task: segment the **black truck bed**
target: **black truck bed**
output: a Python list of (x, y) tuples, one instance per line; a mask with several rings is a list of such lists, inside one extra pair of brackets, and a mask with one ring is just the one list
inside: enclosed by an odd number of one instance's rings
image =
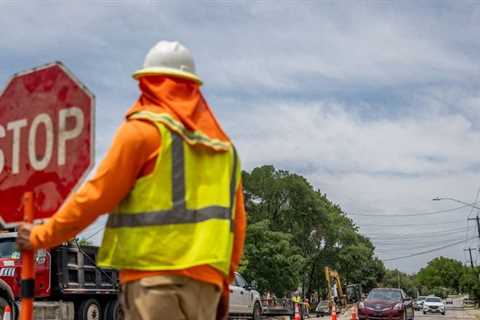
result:
[(56, 291), (54, 294), (62, 295), (75, 294), (117, 294), (119, 290), (118, 279), (118, 274), (115, 270), (99, 268), (95, 265), (98, 248), (91, 246), (80, 246), (70, 245), (68, 246), (59, 246), (51, 251), (52, 257), (52, 288)]

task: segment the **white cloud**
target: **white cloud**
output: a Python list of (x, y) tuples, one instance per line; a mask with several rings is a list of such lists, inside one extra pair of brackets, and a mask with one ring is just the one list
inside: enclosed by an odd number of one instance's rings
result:
[[(432, 211), (459, 206), (454, 203), (437, 203), (430, 200), (436, 196), (449, 196), (470, 202), (474, 192), (478, 187), (480, 176), (478, 154), (480, 146), (480, 131), (473, 130), (469, 120), (460, 114), (435, 114), (428, 117), (419, 110), (417, 116), (397, 119), (380, 119), (365, 121), (356, 114), (348, 112), (346, 107), (340, 104), (324, 103), (300, 104), (271, 101), (268, 107), (253, 107), (254, 112), (238, 114), (226, 123), (235, 139), (245, 167), (249, 169), (262, 164), (273, 164), (278, 168), (288, 169), (303, 174), (317, 187), (347, 212), (388, 214), (390, 218), (363, 217), (353, 216), (359, 226), (375, 223), (392, 225), (386, 228), (360, 228), (367, 234), (382, 232), (385, 240), (391, 235), (408, 232), (419, 233), (445, 229), (445, 226), (430, 227), (426, 226), (430, 220), (452, 226), (465, 226), (468, 208), (439, 215), (402, 218), (396, 215)], [(394, 251), (391, 245), (378, 244), (380, 257), (387, 258), (418, 251), (413, 243), (398, 241)], [(423, 257), (388, 264), (391, 266), (399, 266), (412, 273), (428, 261)], [(464, 239), (465, 231), (447, 238), (432, 237), (429, 247), (442, 246), (448, 239)], [(456, 247), (442, 251), (459, 259), (463, 258), (463, 252)], [(407, 229), (394, 226), (406, 222), (419, 225)], [(419, 239), (420, 245), (426, 241)]]
[[(268, 107), (258, 106), (249, 108), (254, 112), (236, 114), (228, 124), (238, 138), (239, 147), (250, 165), (273, 162), (301, 167), (316, 166), (320, 169), (327, 172), (349, 173), (356, 172), (373, 174), (397, 174), (401, 175), (436, 174), (464, 171), (480, 163), (476, 158), (480, 142), (480, 132), (472, 130), (470, 121), (460, 114), (432, 115), (428, 117), (420, 113), (415, 117), (391, 119), (365, 120), (354, 114), (349, 112), (340, 104), (317, 102), (309, 104), (277, 102), (273, 101)], [(249, 133), (242, 133), (247, 127)]]

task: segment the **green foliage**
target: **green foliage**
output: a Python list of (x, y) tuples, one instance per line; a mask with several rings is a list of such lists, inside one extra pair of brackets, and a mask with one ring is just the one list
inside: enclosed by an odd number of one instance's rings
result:
[(474, 269), (465, 267), (465, 269), (459, 280), (460, 290), (465, 293), (468, 293), (474, 298), (478, 301), (480, 300), (480, 283), (479, 279), (480, 269), (478, 267)]
[(79, 246), (91, 246), (94, 244), (90, 241), (82, 238), (76, 238), (76, 242), (77, 242)]
[(249, 240), (246, 244), (245, 251), (245, 256), (250, 258), (246, 264), (244, 260), (244, 275), (249, 279), (254, 279), (257, 281), (259, 290), (264, 291), (268, 290), (272, 291), (278, 296), (283, 296), (290, 290), (297, 287), (300, 280), (302, 270), (305, 259), (299, 254), (299, 249), (292, 244), (292, 236), (289, 234), (270, 230), (269, 222), (265, 220), (250, 225), (247, 236)]
[(307, 295), (313, 291), (324, 293), (325, 282), (324, 277), (324, 267), (329, 266), (341, 273), (343, 284), (358, 283), (363, 285), (363, 290), (367, 291), (376, 285), (383, 277), (385, 270), (382, 262), (374, 256), (374, 248), (369, 239), (359, 234), (357, 226), (344, 214), (339, 206), (332, 203), (320, 190), (315, 190), (304, 177), (284, 170), (277, 170), (272, 166), (264, 166), (253, 169), (250, 173), (243, 172), (244, 190), (249, 223), (246, 242), (245, 256), (241, 268), (248, 278), (257, 280), (260, 289), (268, 289), (280, 293), (302, 287)]
[(417, 293), (417, 284), (415, 279), (415, 275), (409, 275), (400, 271), (396, 269), (394, 270), (386, 270), (385, 275), (383, 279), (382, 286), (385, 287), (396, 288), (400, 288), (404, 290), (410, 297), (416, 297)]
[[(416, 277), (417, 283), (425, 289), (421, 292), (427, 294), (434, 289), (438, 292), (443, 292), (443, 297), (451, 288), (454, 292), (458, 292), (460, 288), (460, 279), (464, 273), (465, 269), (461, 262), (453, 259), (442, 257), (438, 257), (429, 262), (426, 267), (422, 268), (418, 273)], [(427, 292), (424, 292), (426, 288)]]

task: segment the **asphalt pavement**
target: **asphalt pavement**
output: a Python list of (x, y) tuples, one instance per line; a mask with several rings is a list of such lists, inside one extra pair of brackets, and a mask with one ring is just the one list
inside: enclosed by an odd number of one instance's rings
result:
[[(423, 315), (423, 313), (417, 311), (415, 314), (415, 320), (480, 320), (480, 311), (478, 310), (461, 309), (455, 310), (447, 309), (446, 315), (444, 316), (440, 314), (431, 314)], [(337, 319), (342, 320), (351, 320), (351, 315), (349, 311), (339, 316), (337, 314)], [(312, 317), (308, 320), (329, 320), (331, 317)]]
[(450, 320), (475, 320), (479, 319), (480, 313), (476, 310), (469, 310), (461, 309), (455, 310), (447, 309), (445, 316), (438, 314), (429, 314), (423, 315), (422, 311), (415, 314), (415, 320), (443, 320), (441, 319)]

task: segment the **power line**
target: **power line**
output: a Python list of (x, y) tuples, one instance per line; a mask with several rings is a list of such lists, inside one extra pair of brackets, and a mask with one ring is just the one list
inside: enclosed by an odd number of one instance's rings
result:
[(460, 241), (454, 242), (446, 245), (428, 250), (422, 251), (415, 253), (407, 255), (392, 258), (384, 259), (382, 260), (386, 262), (388, 261), (392, 261), (404, 259), (408, 258), (422, 255), (442, 250), (446, 248), (453, 247), (462, 243), (464, 241), (463, 239)]
[(355, 222), (360, 228), (367, 227), (396, 227), (394, 228), (401, 227), (405, 227), (426, 226), (432, 226), (449, 225), (462, 222), (465, 220), (459, 221), (460, 220), (456, 220), (454, 221), (447, 221), (436, 223), (420, 223), (400, 224), (359, 224)]
[(460, 238), (464, 239), (463, 234), (464, 233), (460, 234), (457, 232), (454, 233), (442, 234), (438, 237), (426, 236), (416, 236), (415, 238), (411, 237), (402, 237), (380, 238), (369, 238), (375, 244), (379, 244), (384, 243), (388, 244), (393, 243), (405, 244), (430, 243), (437, 243), (440, 241), (444, 242), (446, 237), (454, 237), (460, 239)]
[(100, 227), (94, 231), (91, 235), (85, 238), (82, 239), (86, 241), (92, 238), (96, 235), (105, 228), (103, 227), (105, 226), (102, 226)]
[(446, 244), (463, 239), (462, 235), (459, 236), (451, 235), (449, 237), (445, 237), (441, 239), (422, 239), (408, 242), (403, 240), (391, 240), (393, 241), (385, 240), (380, 240), (372, 242), (373, 245), (380, 249), (388, 248), (403, 247), (407, 250), (411, 250), (415, 247), (425, 249), (431, 248), (433, 246), (437, 246)]
[(413, 249), (414, 250), (426, 250), (434, 248), (440, 245), (445, 245), (456, 241), (460, 241), (464, 239), (462, 238), (458, 238), (454, 239), (449, 239), (449, 242), (433, 243), (432, 242), (428, 243), (420, 243), (416, 245), (412, 245), (407, 247), (405, 247), (399, 244), (383, 244), (379, 249), (378, 247), (378, 251), (383, 252), (394, 250), (396, 251), (394, 252), (400, 251), (408, 253), (411, 253)]
[(465, 227), (458, 227), (456, 228), (445, 229), (437, 230), (430, 230), (429, 232), (425, 232), (422, 230), (417, 230), (420, 232), (412, 232), (402, 233), (398, 234), (390, 232), (391, 233), (370, 233), (366, 236), (370, 238), (378, 236), (384, 236), (389, 238), (391, 237), (400, 236), (431, 235), (444, 234), (454, 232), (462, 232), (468, 229)]
[(345, 214), (351, 216), (361, 216), (380, 217), (399, 218), (403, 217), (420, 216), (424, 216), (433, 215), (450, 212), (465, 208), (471, 206), (469, 205), (463, 205), (461, 206), (442, 210), (425, 212), (409, 213), (401, 213), (385, 214), (381, 214), (359, 213), (350, 213), (346, 212)]

